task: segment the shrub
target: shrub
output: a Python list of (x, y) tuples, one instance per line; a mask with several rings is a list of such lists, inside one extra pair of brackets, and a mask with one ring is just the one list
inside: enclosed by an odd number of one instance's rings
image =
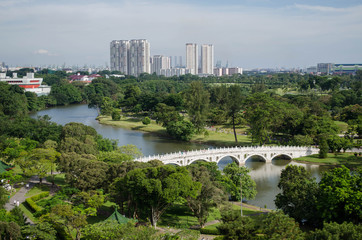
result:
[(147, 125), (151, 123), (151, 121), (149, 117), (146, 117), (142, 119), (142, 123), (145, 125)]
[(218, 229), (212, 229), (202, 228), (201, 230), (200, 228), (200, 232), (201, 234), (214, 235), (219, 235), (220, 233)]
[(115, 110), (115, 111), (112, 112), (111, 117), (112, 115), (112, 120), (117, 121), (119, 121), (121, 118), (120, 112)]

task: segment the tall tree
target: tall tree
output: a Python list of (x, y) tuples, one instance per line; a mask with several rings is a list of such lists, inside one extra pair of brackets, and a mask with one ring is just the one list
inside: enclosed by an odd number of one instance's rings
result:
[(361, 188), (362, 190), (362, 169), (351, 172), (352, 171), (342, 165), (341, 167), (337, 167), (330, 171), (324, 173), (320, 183), (319, 181), (320, 196), (318, 200), (317, 207), (325, 221), (334, 221), (340, 223), (344, 221), (350, 221), (356, 223), (360, 223), (362, 218), (362, 207), (361, 203), (362, 195)]
[[(232, 181), (225, 182), (227, 186), (227, 190), (230, 194), (232, 199), (239, 201), (241, 200), (241, 194), (243, 199), (253, 199), (256, 195), (257, 191), (256, 190), (256, 184), (254, 180), (252, 180), (249, 174), (250, 170), (244, 166), (240, 167), (234, 162), (232, 163), (227, 165), (223, 170), (223, 172), (227, 178), (228, 178)], [(242, 189), (242, 191), (239, 190)]]
[(163, 165), (158, 167), (139, 169), (132, 170), (126, 175), (122, 181), (136, 208), (142, 211), (150, 219), (152, 226), (156, 227), (158, 221), (164, 212), (174, 201), (180, 197), (196, 197), (197, 192), (200, 190), (202, 184), (193, 182), (186, 168)]
[(311, 177), (311, 173), (306, 171), (306, 169), (301, 166), (289, 165), (284, 169), (282, 170), (280, 180), (278, 187), (282, 192), (277, 195), (275, 201), (276, 206), (291, 217), (293, 217), (297, 222), (301, 223), (306, 220), (308, 224), (314, 224), (318, 223), (319, 219), (317, 214), (317, 199), (319, 190), (318, 185), (314, 178)]
[(196, 198), (191, 197), (187, 197), (187, 203), (189, 207), (193, 213), (197, 218), (201, 228), (203, 228), (209, 215), (210, 209), (217, 206), (221, 203), (226, 200), (226, 196), (224, 192), (217, 186), (217, 182), (213, 181), (212, 177), (209, 173), (209, 170), (205, 166), (193, 164), (188, 167), (188, 169), (192, 176), (193, 181), (198, 182), (202, 184), (201, 190), (198, 194)]
[(233, 129), (234, 134), (235, 142), (239, 142), (237, 140), (236, 130), (235, 128), (236, 124), (241, 124), (237, 122), (238, 117), (240, 118), (239, 114), (241, 110), (243, 97), (241, 87), (238, 85), (233, 85), (228, 88), (227, 100), (226, 101), (227, 117), (231, 118)]
[(209, 107), (209, 98), (210, 96), (208, 91), (204, 89), (203, 85), (201, 81), (195, 81), (190, 83), (190, 89), (186, 92), (185, 97), (185, 101), (190, 119), (196, 128), (198, 132), (201, 132), (206, 123), (206, 120)]

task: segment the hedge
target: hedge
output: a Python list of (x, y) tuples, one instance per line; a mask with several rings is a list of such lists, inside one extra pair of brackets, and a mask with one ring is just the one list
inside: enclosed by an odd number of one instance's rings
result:
[(201, 234), (216, 235), (220, 235), (220, 231), (219, 233), (218, 229), (212, 229), (202, 228), (201, 230), (200, 228), (200, 232)]
[(42, 210), (42, 208), (36, 204), (36, 200), (37, 201), (41, 199), (49, 196), (49, 191), (45, 192), (38, 194), (26, 199), (26, 202), (29, 206), (34, 212), (37, 212)]

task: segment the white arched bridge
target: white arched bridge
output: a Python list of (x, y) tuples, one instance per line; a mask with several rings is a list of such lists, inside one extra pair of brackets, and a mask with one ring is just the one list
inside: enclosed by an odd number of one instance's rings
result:
[(315, 147), (285, 146), (252, 146), (248, 147), (234, 147), (216, 148), (212, 148), (200, 150), (196, 150), (181, 152), (170, 153), (162, 155), (156, 155), (138, 158), (133, 161), (147, 162), (153, 160), (159, 160), (166, 164), (174, 164), (180, 166), (185, 166), (191, 164), (196, 161), (200, 161), (213, 162), (219, 163), (219, 161), (226, 157), (230, 157), (240, 165), (243, 165), (247, 159), (254, 156), (258, 156), (263, 159), (267, 162), (271, 162), (275, 158), (279, 156), (285, 156), (291, 159), (310, 155), (319, 153), (319, 149)]

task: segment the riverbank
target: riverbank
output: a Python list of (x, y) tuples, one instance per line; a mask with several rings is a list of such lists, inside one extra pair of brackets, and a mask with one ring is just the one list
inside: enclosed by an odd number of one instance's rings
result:
[[(206, 129), (206, 133), (202, 134), (197, 134), (192, 137), (191, 142), (209, 145), (218, 146), (230, 146), (251, 145), (251, 138), (244, 134), (245, 130), (239, 130), (237, 133), (238, 142), (235, 144), (235, 139), (232, 131), (228, 129), (222, 128), (213, 127)], [(136, 131), (140, 131), (159, 136), (166, 138), (171, 138), (167, 133), (165, 128), (157, 124), (153, 119), (150, 124), (146, 125), (143, 124), (140, 118), (132, 117), (126, 117), (122, 116), (121, 120), (117, 121), (112, 120), (111, 116), (99, 116), (96, 118), (100, 124), (108, 125)]]
[(319, 158), (318, 154), (297, 158), (293, 159), (293, 161), (303, 163), (310, 163), (320, 165), (344, 165), (350, 167), (352, 167), (362, 165), (362, 156), (355, 156), (355, 153), (351, 152), (347, 152), (345, 153), (340, 153), (336, 154), (332, 153), (328, 153), (326, 158), (323, 159)]

